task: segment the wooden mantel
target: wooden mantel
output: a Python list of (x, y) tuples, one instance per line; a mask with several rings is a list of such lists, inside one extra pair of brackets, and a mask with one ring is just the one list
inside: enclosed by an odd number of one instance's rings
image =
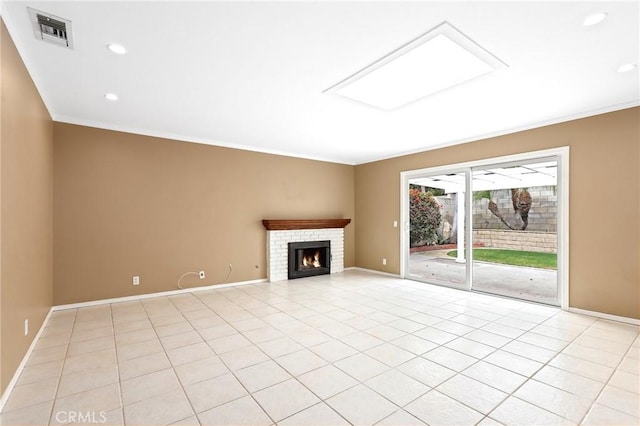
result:
[(292, 220), (270, 220), (266, 219), (261, 221), (267, 230), (288, 230), (311, 229), (342, 228), (343, 228), (351, 222), (351, 219), (314, 219)]

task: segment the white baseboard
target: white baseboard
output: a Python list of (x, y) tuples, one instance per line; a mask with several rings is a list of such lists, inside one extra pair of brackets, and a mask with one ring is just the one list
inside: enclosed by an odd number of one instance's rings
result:
[(349, 267), (344, 269), (345, 271), (350, 270), (354, 270), (376, 274), (382, 275), (395, 278), (400, 278), (400, 274), (396, 274), (369, 269), (358, 267)]
[(586, 310), (578, 308), (569, 307), (568, 310), (570, 312), (589, 316), (620, 322), (635, 325), (640, 325), (640, 319), (636, 319), (632, 318), (619, 316), (595, 311)]
[(188, 288), (159, 292), (130, 296), (106, 299), (54, 306), (51, 310), (56, 311), (80, 308), (115, 303), (153, 298), (158, 297), (176, 295), (195, 292), (232, 287), (255, 284), (266, 282), (266, 279), (260, 279), (256, 280), (244, 281), (225, 284), (218, 284)]
[(27, 362), (39, 339), (47, 324), (54, 309), (50, 308), (42, 324), (37, 333), (34, 337), (30, 345), (21, 362), (15, 372), (12, 378), (8, 384), (5, 390), (0, 398), (0, 412), (2, 412), (6, 403), (22, 372)]

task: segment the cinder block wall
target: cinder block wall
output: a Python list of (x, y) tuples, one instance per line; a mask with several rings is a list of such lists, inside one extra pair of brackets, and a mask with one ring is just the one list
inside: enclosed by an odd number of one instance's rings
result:
[(474, 243), (482, 243), (486, 247), (539, 252), (557, 253), (557, 234), (553, 232), (547, 233), (541, 232), (503, 230), (480, 229), (474, 231)]
[[(557, 192), (555, 186), (530, 187), (528, 190), (532, 198), (532, 204), (529, 213), (529, 222), (526, 231), (548, 232), (556, 233), (557, 227)], [(485, 199), (473, 201), (473, 223), (474, 229), (506, 229), (506, 226), (495, 216), (488, 209), (489, 200)], [(498, 206), (503, 215), (507, 221), (518, 228), (522, 223), (520, 217), (514, 212), (510, 189), (490, 191), (493, 200)]]

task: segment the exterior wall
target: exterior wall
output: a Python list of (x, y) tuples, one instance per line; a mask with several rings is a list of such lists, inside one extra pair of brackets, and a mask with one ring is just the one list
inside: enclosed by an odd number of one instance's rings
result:
[[(400, 219), (400, 172), (566, 146), (570, 148), (569, 187), (569, 306), (577, 308), (640, 319), (640, 285), (640, 203), (636, 194), (640, 193), (640, 108), (636, 107), (506, 135), (356, 166), (355, 179), (355, 208), (357, 212), (356, 243), (356, 266), (397, 274), (400, 269), (400, 228), (392, 225)], [(627, 200), (616, 204), (615, 219), (612, 223), (610, 209), (602, 204), (603, 197), (607, 200)], [(387, 266), (382, 266), (381, 258), (387, 258)]]
[[(1, 307), (0, 312), (1, 369), (0, 392), (4, 392), (52, 305), (52, 206), (53, 150), (52, 120), (14, 45), (3, 22), (1, 28), (1, 92), (0, 181), (0, 292)], [(24, 321), (29, 319), (29, 334), (24, 335)]]
[(553, 253), (557, 253), (557, 233), (549, 233), (522, 231), (483, 229), (478, 230), (474, 230), (474, 243), (481, 243), (485, 247), (499, 248), (516, 250)]
[[(557, 230), (557, 194), (555, 186), (529, 187), (528, 189), (532, 197), (532, 204), (529, 214), (529, 221), (526, 232), (555, 233)], [(474, 200), (472, 208), (474, 230), (484, 229), (507, 230), (506, 226), (488, 210), (489, 199), (483, 198)], [(454, 230), (457, 226), (454, 222), (456, 205), (456, 193), (433, 197), (439, 202), (442, 221), (440, 228), (440, 234), (446, 239), (455, 236)], [(521, 218), (513, 213), (513, 208), (510, 189), (491, 191), (492, 200), (496, 203), (506, 219), (517, 228), (522, 225)], [(524, 244), (533, 248), (538, 251), (536, 243)], [(553, 251), (557, 245), (554, 241)], [(486, 233), (482, 235), (491, 235)]]
[[(554, 186), (545, 186), (527, 188), (532, 198), (532, 204), (529, 213), (529, 222), (526, 231), (551, 232), (556, 232), (557, 228), (557, 194)], [(485, 199), (473, 200), (473, 223), (474, 229), (506, 229), (506, 226), (495, 216), (488, 209), (489, 200)], [(491, 195), (493, 200), (509, 223), (519, 227), (522, 223), (519, 216), (514, 214), (511, 193), (509, 189), (491, 191)]]
[(288, 279), (288, 242), (294, 242), (323, 241), (331, 240), (331, 274), (344, 271), (344, 228), (330, 228), (328, 229), (289, 230), (267, 231), (267, 275), (269, 282), (283, 281)]

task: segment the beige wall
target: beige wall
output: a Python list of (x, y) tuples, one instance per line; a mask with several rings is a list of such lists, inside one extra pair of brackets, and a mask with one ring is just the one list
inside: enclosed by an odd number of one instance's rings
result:
[[(356, 231), (356, 266), (399, 274), (399, 228), (393, 228), (393, 221), (400, 218), (400, 172), (570, 145), (570, 306), (633, 318), (640, 318), (640, 252), (639, 248), (640, 188), (640, 107), (625, 110), (455, 146), (357, 166), (355, 173), (356, 208), (358, 224)], [(387, 267), (380, 265), (383, 257), (388, 259)], [(610, 203), (617, 203), (615, 210), (610, 208)]]
[[(1, 99), (0, 180), (0, 204), (1, 260), (0, 265), (1, 369), (0, 390), (4, 391), (20, 363), (52, 304), (52, 196), (53, 140), (52, 121), (3, 23), (1, 32), (1, 70), (2, 92)], [(28, 336), (24, 336), (24, 319), (29, 319), (30, 331)]]
[[(232, 282), (266, 278), (266, 234), (261, 219), (349, 218), (353, 220), (345, 229), (345, 267), (354, 265), (354, 168), (349, 166), (162, 139), (66, 124), (54, 123), (54, 305), (177, 289), (178, 276), (188, 271), (205, 270), (207, 278), (201, 281), (191, 276), (184, 279), (183, 286), (222, 284), (228, 273), (228, 265), (233, 264)], [(133, 275), (140, 275), (141, 285), (132, 286)]]

